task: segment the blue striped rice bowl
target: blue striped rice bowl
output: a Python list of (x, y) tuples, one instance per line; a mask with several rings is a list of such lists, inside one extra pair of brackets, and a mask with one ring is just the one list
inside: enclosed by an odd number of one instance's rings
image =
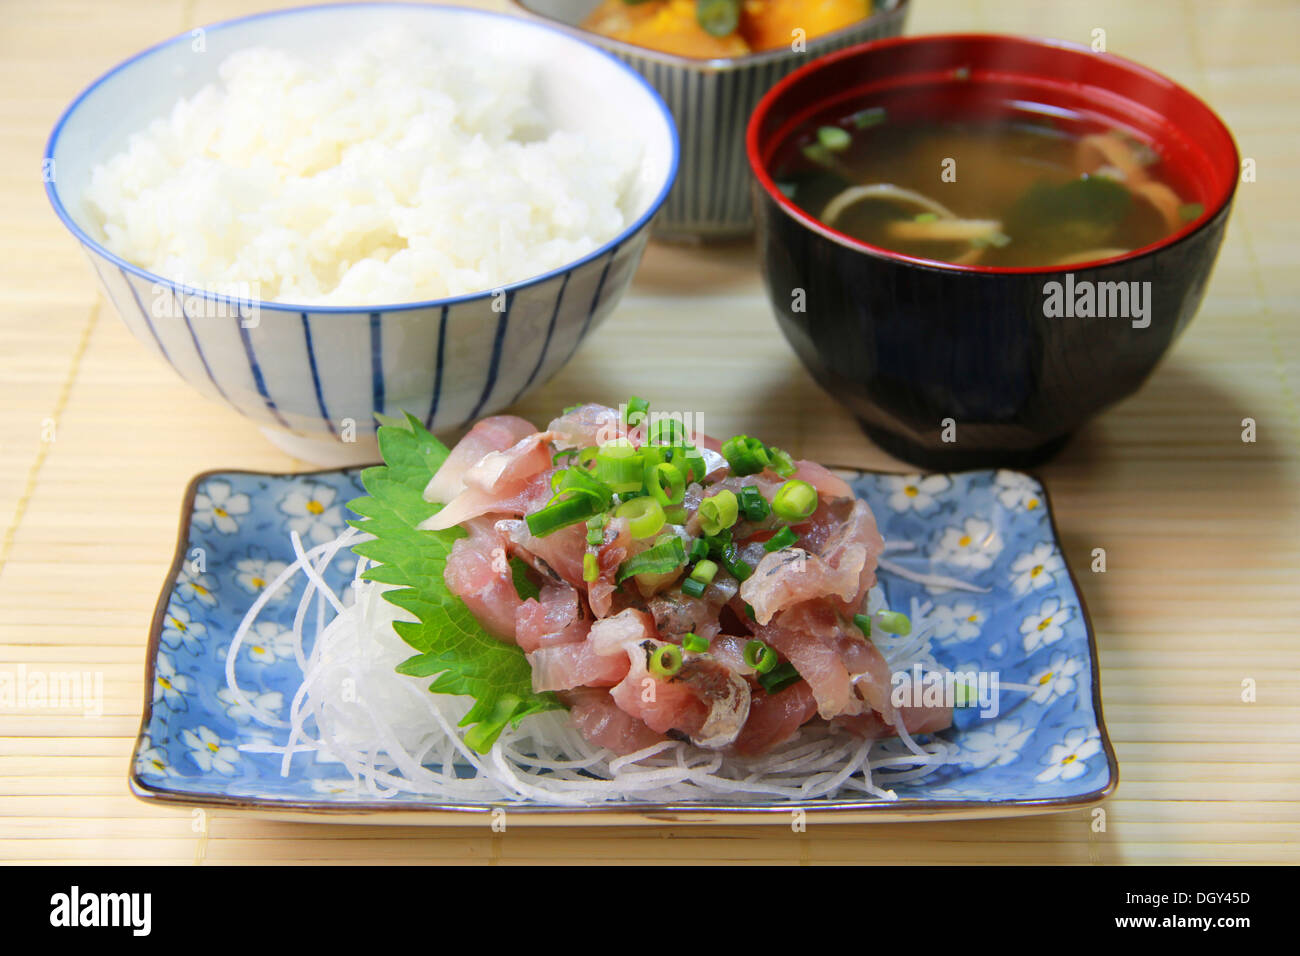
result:
[[(325, 466), (374, 459), (375, 414), (412, 413), (434, 431), (447, 431), (512, 404), (553, 375), (570, 359), (586, 335), (609, 315), (629, 284), (643, 253), (652, 220), (671, 187), (679, 160), (675, 130), (666, 105), (643, 79), (614, 58), (548, 26), (504, 15), (451, 7), (360, 4), (296, 9), (234, 20), (206, 28), (207, 55), (194, 57), (189, 33), (146, 51), (110, 71), (73, 102), (54, 129), (46, 150), (47, 192), (58, 216), (81, 243), (99, 283), (132, 333), (198, 391), (256, 421), (277, 445), (305, 459)], [(255, 43), (286, 46), (319, 41), (322, 32), (363, 30), (376, 17), (473, 18), (471, 28), (487, 35), (522, 30), (545, 64), (564, 64), (570, 111), (612, 129), (635, 129), (647, 156), (637, 188), (635, 221), (611, 241), (563, 268), (491, 291), (434, 301), (357, 308), (315, 307), (260, 301), (238, 289), (182, 285), (139, 268), (110, 253), (91, 234), (79, 199), (93, 166), (120, 147), (127, 134), (210, 80), (225, 53)], [(575, 72), (610, 94), (602, 101), (566, 76)]]

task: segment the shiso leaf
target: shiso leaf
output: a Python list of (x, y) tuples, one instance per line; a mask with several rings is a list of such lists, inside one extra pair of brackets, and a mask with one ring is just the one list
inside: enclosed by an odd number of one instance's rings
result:
[(512, 579), (516, 592), (521, 600), (540, 597), (540, 587), (531, 580), (528, 574), (528, 567), (525, 562), (516, 557), (510, 557), (509, 562), (512, 575)]
[(508, 722), (516, 726), (527, 715), (564, 707), (553, 694), (532, 691), (531, 670), (522, 650), (488, 634), (463, 602), (446, 587), (443, 572), (452, 544), (465, 533), (456, 527), (443, 531), (419, 530), (418, 525), (442, 507), (423, 498), (424, 489), (450, 451), (414, 417), (406, 413), (405, 421), (395, 420), (378, 428), (379, 449), (385, 464), (365, 469), (360, 476), (367, 495), (351, 501), (348, 506), (362, 518), (349, 523), (374, 537), (352, 547), (356, 553), (379, 563), (362, 574), (365, 579), (398, 587), (383, 593), (385, 599), (415, 616), (417, 622), (395, 621), (395, 632), (418, 653), (398, 666), (398, 672), (417, 677), (435, 677), (430, 692), (471, 696), (475, 702), (460, 724), (472, 727), (464, 739), (473, 749), (486, 754)]

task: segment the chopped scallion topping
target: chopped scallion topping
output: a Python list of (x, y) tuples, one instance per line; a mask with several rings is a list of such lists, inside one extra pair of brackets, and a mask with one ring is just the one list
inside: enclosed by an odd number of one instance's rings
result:
[(835, 162), (834, 153), (819, 143), (810, 143), (801, 147), (801, 151), (805, 158), (818, 165), (828, 167), (833, 166)]
[(641, 539), (652, 537), (660, 531), (667, 521), (662, 506), (651, 497), (643, 496), (623, 502), (615, 511), (615, 517), (626, 518), (629, 522), (629, 531), (634, 538)]
[(768, 446), (767, 450), (771, 461), (769, 467), (779, 476), (787, 479), (793, 476), (798, 469), (792, 457), (782, 449)]
[(600, 448), (595, 460), (596, 466), (594, 472), (594, 477), (618, 493), (625, 493), (639, 490), (643, 483), (643, 464), (640, 456), (630, 443), (621, 441), (608, 443)]
[(720, 559), (723, 567), (739, 581), (744, 582), (752, 575), (754, 568), (739, 557), (739, 552), (735, 545), (727, 545), (722, 551)]
[(797, 534), (788, 526), (782, 528), (766, 542), (764, 544), (764, 549), (770, 553), (780, 550), (794, 544), (797, 540)]
[(734, 525), (738, 517), (738, 502), (734, 492), (725, 489), (701, 501), (698, 511), (702, 529), (707, 536), (715, 536)]
[(792, 479), (784, 483), (773, 498), (772, 509), (777, 516), (787, 521), (796, 522), (806, 520), (816, 509), (818, 502), (818, 495), (816, 490), (809, 482), (798, 479)]
[(734, 33), (739, 25), (741, 0), (696, 0), (696, 18), (699, 25), (710, 35), (716, 37), (725, 37)]
[(690, 578), (694, 580), (700, 581), (706, 584), (712, 581), (718, 570), (718, 565), (710, 560), (706, 559), (698, 562), (691, 571)]
[(696, 449), (688, 447), (682, 450), (681, 464), (687, 482), (702, 482), (706, 474), (706, 467), (704, 458)]
[(648, 665), (648, 670), (657, 677), (666, 678), (673, 676), (682, 668), (682, 651), (677, 645), (664, 644), (652, 651)]
[(636, 427), (645, 417), (649, 408), (649, 403), (645, 400), (633, 395), (627, 401), (623, 418), (624, 423), (630, 427)]
[(908, 635), (911, 630), (911, 622), (907, 615), (898, 612), (881, 610), (875, 615), (874, 624), (885, 632), (898, 635)]
[(686, 441), (685, 427), (680, 419), (669, 416), (665, 416), (652, 421), (647, 433), (648, 440), (654, 444), (670, 446), (683, 446)]
[(859, 111), (851, 115), (849, 119), (858, 130), (865, 129), (881, 124), (886, 120), (887, 114), (884, 107), (871, 107)]
[(771, 460), (765, 447), (762, 442), (744, 435), (736, 435), (724, 442), (721, 449), (722, 454), (727, 460), (733, 474), (742, 477), (758, 473), (768, 466)]
[(769, 673), (776, 667), (778, 660), (776, 652), (764, 642), (757, 640), (750, 640), (743, 649), (743, 658), (746, 664), (762, 674)]
[(708, 651), (710, 644), (709, 640), (693, 632), (686, 632), (683, 636), (682, 645), (684, 649), (693, 653), (703, 653)]
[(757, 486), (751, 486), (742, 487), (739, 498), (740, 507), (748, 521), (757, 523), (762, 521), (770, 515), (770, 506)]
[(623, 562), (618, 569), (615, 581), (621, 583), (629, 577), (639, 574), (669, 574), (685, 564), (685, 551), (680, 538), (675, 535), (666, 535), (652, 547)]
[(776, 694), (800, 680), (801, 676), (792, 664), (787, 661), (779, 664), (766, 674), (761, 674), (758, 678), (759, 683), (769, 695)]
[(537, 511), (527, 515), (525, 519), (531, 534), (536, 537), (543, 537), (557, 530), (587, 519), (603, 510), (600, 506), (599, 500), (590, 494), (581, 492), (574, 492), (564, 495), (557, 495), (548, 505)]
[(817, 140), (820, 145), (833, 152), (841, 152), (847, 149), (852, 143), (852, 136), (840, 126), (821, 126), (817, 131)]
[(684, 499), (686, 481), (680, 470), (673, 464), (665, 462), (646, 467), (644, 473), (644, 483), (651, 496), (663, 506), (679, 505)]
[(593, 495), (602, 503), (598, 510), (604, 511), (612, 504), (614, 491), (608, 485), (594, 477), (584, 467), (571, 467), (556, 472), (552, 477), (552, 489), (558, 493), (576, 491)]
[(725, 550), (732, 545), (732, 534), (729, 529), (725, 529), (717, 534), (706, 537), (706, 542), (708, 546), (709, 555), (720, 559)]

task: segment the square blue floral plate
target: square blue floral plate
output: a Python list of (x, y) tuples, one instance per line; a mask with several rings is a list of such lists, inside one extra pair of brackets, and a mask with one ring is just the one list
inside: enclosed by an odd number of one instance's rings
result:
[[(953, 727), (940, 735), (959, 748), (956, 761), (913, 783), (896, 785), (897, 801), (861, 797), (735, 804), (719, 801), (675, 804), (625, 803), (580, 809), (524, 803), (444, 804), (411, 795), (376, 801), (341, 791), (337, 766), (296, 759), (291, 776), (281, 776), (278, 756), (239, 749), (252, 740), (285, 742), (253, 721), (225, 687), (225, 658), (233, 633), (260, 590), (294, 559), (288, 533), (296, 530), (307, 545), (331, 540), (344, 528), (348, 501), (362, 493), (358, 470), (281, 475), (214, 471), (196, 476), (186, 492), (177, 550), (153, 619), (147, 658), (146, 700), (129, 782), (134, 793), (146, 801), (246, 811), (266, 816), (339, 822), (457, 824), (479, 823), (497, 806), (509, 806), (512, 822), (571, 824), (789, 822), (792, 808), (817, 820), (855, 822), (1021, 815), (1088, 807), (1106, 798), (1117, 785), (1118, 768), (1102, 719), (1095, 640), (1078, 588), (1063, 558), (1044, 487), (1029, 475), (1004, 470), (921, 476), (841, 471), (873, 509), (886, 541), (912, 542), (913, 550), (889, 553), (889, 559), (918, 574), (957, 578), (985, 589), (980, 593), (939, 589), (884, 572), (881, 584), (890, 607), (908, 607), (913, 597), (933, 603), (934, 657), (947, 671), (996, 674), (1002, 686), (997, 708), (960, 707)], [(301, 591), (273, 600), (237, 663), (239, 683), (261, 708), (283, 714), (296, 691), (298, 672), (286, 637)], [(348, 560), (335, 560), (330, 585), (343, 587), (355, 568)]]

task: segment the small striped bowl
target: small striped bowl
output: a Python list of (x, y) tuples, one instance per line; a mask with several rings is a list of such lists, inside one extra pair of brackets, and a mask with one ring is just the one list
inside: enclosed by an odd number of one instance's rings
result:
[[(46, 150), (47, 192), (59, 217), (81, 243), (105, 292), (133, 333), (199, 391), (257, 421), (271, 440), (297, 457), (324, 466), (375, 460), (375, 413), (411, 412), (436, 431), (450, 430), (512, 404), (558, 371), (619, 301), (639, 263), (653, 218), (671, 188), (679, 159), (676, 133), (667, 107), (645, 80), (613, 57), (554, 28), (515, 17), (460, 8), (399, 4), (354, 4), (279, 11), (205, 27), (201, 56), (193, 48), (194, 34), (186, 34), (149, 49), (106, 74), (73, 102), (55, 127)], [(395, 24), (455, 43), (480, 46), (535, 73), (542, 102), (557, 126), (625, 137), (644, 144), (643, 168), (635, 188), (635, 221), (617, 238), (561, 269), (483, 293), (435, 301), (360, 308), (308, 307), (257, 301), (239, 289), (194, 288), (147, 272), (111, 254), (96, 240), (80, 196), (94, 166), (123, 147), (129, 134), (214, 79), (217, 67), (232, 51), (257, 44), (304, 52), (338, 37), (359, 35)]]
[(681, 171), (654, 228), (655, 237), (670, 239), (718, 239), (745, 235), (753, 230), (749, 174), (745, 151), (745, 132), (748, 119), (761, 98), (778, 80), (825, 53), (877, 39), (900, 35), (911, 0), (875, 0), (876, 13), (862, 21), (807, 41), (805, 51), (771, 50), (734, 58), (707, 60), (667, 54), (615, 40), (578, 28), (600, 0), (510, 0), (512, 5), (543, 21), (557, 23), (582, 39), (608, 50), (642, 74), (666, 100), (677, 123), (681, 145)]

